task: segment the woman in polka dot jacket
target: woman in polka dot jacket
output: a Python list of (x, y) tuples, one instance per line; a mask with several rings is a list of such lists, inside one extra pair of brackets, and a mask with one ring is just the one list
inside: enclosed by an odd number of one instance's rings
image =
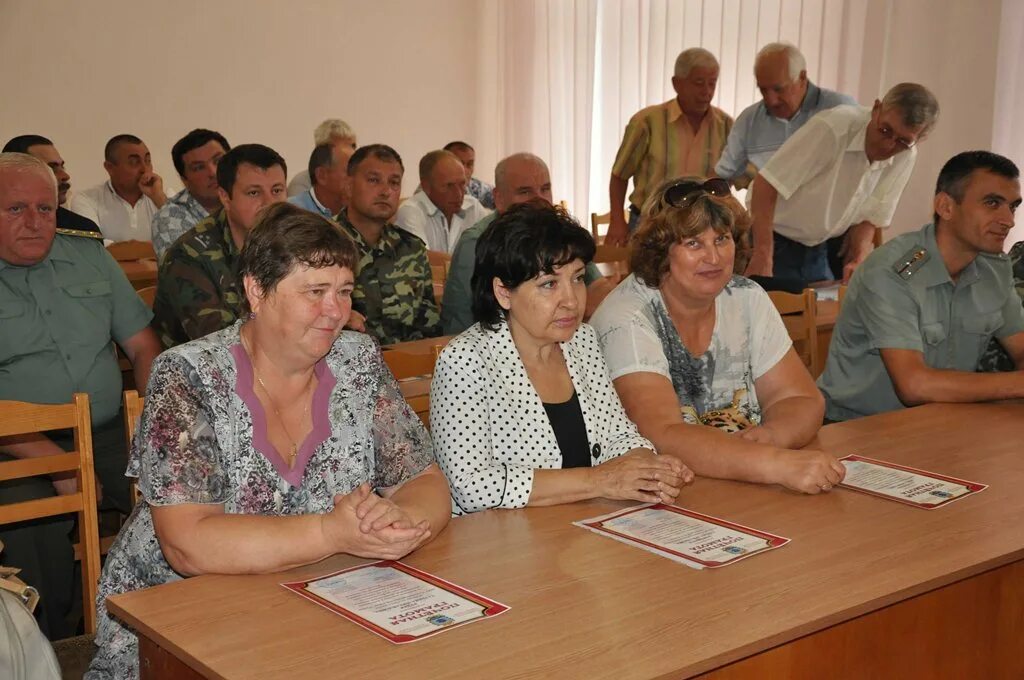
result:
[(472, 284), (474, 316), (477, 322), (447, 345), (438, 360), (431, 386), (431, 429), (437, 459), (450, 484), (454, 515), (489, 509), (558, 504), (599, 497), (671, 503), (693, 475), (677, 458), (657, 456), (626, 415), (613, 386), (593, 329), (581, 322), (587, 295), (582, 273), (596, 250), (591, 236), (563, 211), (548, 205), (517, 205), (494, 221), (478, 241)]

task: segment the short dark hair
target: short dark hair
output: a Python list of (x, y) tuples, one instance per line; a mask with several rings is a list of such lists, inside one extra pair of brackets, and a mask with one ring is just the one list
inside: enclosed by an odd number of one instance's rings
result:
[(118, 134), (111, 138), (106, 144), (104, 148), (104, 159), (109, 162), (114, 162), (114, 153), (119, 145), (124, 144), (143, 144), (143, 141), (137, 136), (129, 134)]
[[(285, 202), (270, 205), (260, 213), (241, 250), (238, 267), (240, 281), (247, 275), (253, 277), (265, 295), (272, 293), (278, 285), (298, 264), (313, 268), (336, 266), (347, 268), (355, 274), (359, 258), (356, 243), (334, 223), (319, 215)], [(251, 312), (248, 299), (243, 296), (243, 312)]]
[(555, 268), (579, 259), (586, 264), (593, 260), (596, 248), (592, 235), (563, 209), (543, 202), (529, 202), (513, 206), (494, 220), (484, 231), (477, 243), (474, 268), (471, 280), (473, 317), (487, 330), (497, 330), (506, 315), (493, 293), (493, 279), (498, 278), (506, 288), (512, 289), (542, 274), (551, 274)]
[(308, 163), (308, 172), (311, 185), (316, 186), (316, 169), (323, 167), (331, 167), (333, 164), (333, 145), (324, 143), (316, 146), (310, 156)]
[[(962, 201), (971, 176), (976, 170), (984, 170), (1009, 179), (1019, 179), (1019, 168), (1008, 158), (988, 151), (980, 150), (960, 152), (947, 161), (941, 169), (936, 184), (935, 194), (945, 193), (953, 198), (958, 204)], [(934, 223), (938, 224), (939, 218), (938, 214), (933, 214)]]
[(173, 165), (180, 176), (184, 177), (185, 167), (183, 158), (186, 153), (201, 147), (212, 141), (219, 142), (225, 153), (231, 150), (231, 146), (223, 135), (215, 131), (200, 128), (192, 130), (174, 144), (171, 151)]
[(457, 141), (459, 140), (450, 142), (443, 147), (443, 150), (451, 152), (458, 151), (475, 151), (471, 145), (463, 141)]
[(2, 150), (3, 153), (12, 152), (28, 154), (31, 147), (40, 145), (53, 146), (53, 142), (43, 136), (31, 134), (15, 136), (5, 144)]
[(404, 165), (400, 155), (390, 146), (383, 144), (370, 144), (359, 147), (349, 159), (347, 169), (349, 175), (354, 175), (359, 165), (367, 158), (371, 156), (383, 162), (397, 162), (404, 173)]
[(217, 173), (218, 185), (230, 196), (238, 173), (238, 167), (243, 163), (251, 164), (258, 168), (266, 170), (279, 165), (287, 176), (287, 165), (282, 156), (272, 149), (261, 144), (244, 144), (235, 147), (226, 153), (218, 162)]

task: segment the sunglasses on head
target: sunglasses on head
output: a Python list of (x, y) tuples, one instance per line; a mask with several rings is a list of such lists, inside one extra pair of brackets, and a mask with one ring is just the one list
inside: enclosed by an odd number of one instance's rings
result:
[(691, 180), (681, 180), (670, 186), (664, 193), (664, 202), (672, 206), (680, 208), (684, 207), (701, 195), (707, 194), (719, 197), (729, 196), (731, 193), (728, 181), (721, 178), (712, 178), (702, 182)]

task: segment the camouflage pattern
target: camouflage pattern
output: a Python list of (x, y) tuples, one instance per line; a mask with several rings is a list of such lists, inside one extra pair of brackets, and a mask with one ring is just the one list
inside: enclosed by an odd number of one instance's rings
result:
[[(979, 360), (978, 371), (983, 372), (1012, 371), (1016, 369), (1015, 365), (1012, 359), (994, 337)], [(1024, 305), (1024, 240), (1015, 244), (1009, 251), (1010, 260), (1012, 264), (1015, 290)]]
[(186, 189), (182, 189), (165, 203), (153, 216), (151, 224), (151, 236), (153, 245), (158, 261), (162, 259), (167, 250), (183, 235), (209, 216), (207, 211)]
[(175, 242), (165, 255), (159, 267), (157, 291), (153, 307), (154, 315), (153, 326), (165, 348), (169, 348), (222, 329), (232, 324), (240, 316), (244, 291), (237, 275), (239, 252), (232, 238), (225, 214), (223, 210), (201, 222)]
[(383, 345), (441, 335), (440, 314), (434, 298), (431, 272), (424, 241), (392, 224), (386, 224), (379, 242), (371, 247), (348, 220), (347, 211), (343, 209), (337, 219), (344, 231), (350, 235), (356, 243), (361, 256), (353, 297), (353, 309), (366, 317), (366, 330)]

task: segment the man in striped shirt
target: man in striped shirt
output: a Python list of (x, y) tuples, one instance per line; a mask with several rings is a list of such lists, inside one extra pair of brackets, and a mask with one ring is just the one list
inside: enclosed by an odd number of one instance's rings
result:
[[(634, 228), (647, 195), (666, 179), (687, 176), (712, 177), (733, 124), (732, 117), (712, 105), (719, 73), (719, 65), (714, 55), (702, 48), (692, 48), (682, 52), (676, 60), (672, 85), (677, 95), (674, 99), (641, 110), (630, 119), (612, 169), (609, 189), (611, 210), (611, 220), (605, 243), (612, 245), (624, 245), (629, 231)], [(628, 227), (622, 211), (630, 177), (635, 187), (629, 197), (630, 218)]]

